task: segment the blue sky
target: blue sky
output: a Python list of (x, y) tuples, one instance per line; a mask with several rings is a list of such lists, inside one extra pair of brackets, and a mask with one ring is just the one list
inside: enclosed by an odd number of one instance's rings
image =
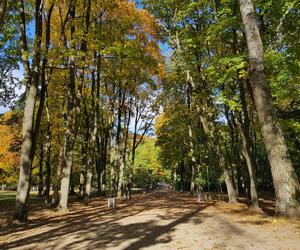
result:
[[(13, 72), (13, 76), (19, 79), (20, 80), (24, 79), (23, 78), (23, 67), (24, 66), (20, 65), (20, 69), (18, 70), (14, 70)], [(17, 88), (16, 87), (15, 91), (17, 95), (22, 95), (20, 94), (24, 93), (25, 89), (23, 86), (21, 89)], [(0, 114), (1, 114), (8, 111), (9, 109), (10, 108), (0, 106)]]
[(159, 45), (161, 49), (164, 56), (168, 56), (168, 54), (170, 50), (169, 46), (165, 43), (159, 43)]
[[(19, 69), (13, 71), (13, 76), (19, 79), (20, 80), (24, 79), (23, 78), (24, 73), (23, 68), (23, 66), (20, 62), (19, 67)], [(29, 22), (27, 25), (27, 33), (28, 37), (32, 39), (34, 36), (35, 27), (34, 22)], [(25, 91), (25, 87), (20, 88), (22, 89), (18, 89), (18, 88), (15, 90), (17, 95), (21, 95)], [(1, 106), (0, 107), (0, 114), (1, 114), (8, 111), (9, 109), (9, 108)]]

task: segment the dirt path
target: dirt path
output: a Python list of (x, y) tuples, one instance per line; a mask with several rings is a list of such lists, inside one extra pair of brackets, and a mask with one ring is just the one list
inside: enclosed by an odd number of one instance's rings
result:
[(3, 229), (0, 234), (0, 249), (135, 249), (300, 249), (300, 222), (281, 219), (249, 213), (246, 206), (242, 204), (236, 205), (231, 205), (224, 202), (216, 201), (204, 203), (198, 203), (195, 198), (180, 193), (160, 191), (147, 194), (136, 195), (131, 201), (120, 201), (117, 210), (106, 209), (106, 201), (102, 198), (94, 199), (89, 207), (83, 207), (78, 203), (72, 204), (69, 215), (58, 216), (54, 211), (42, 210), (30, 213), (31, 223), (23, 227), (10, 227)]

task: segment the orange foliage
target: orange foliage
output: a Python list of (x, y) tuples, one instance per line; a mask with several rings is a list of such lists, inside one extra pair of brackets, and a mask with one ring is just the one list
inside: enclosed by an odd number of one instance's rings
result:
[(0, 118), (0, 183), (15, 184), (18, 179), (18, 172), (19, 156), (21, 140), (21, 121), (20, 116), (12, 111), (3, 114)]

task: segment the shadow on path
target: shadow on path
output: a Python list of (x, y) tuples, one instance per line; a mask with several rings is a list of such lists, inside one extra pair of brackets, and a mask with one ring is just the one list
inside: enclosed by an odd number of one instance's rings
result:
[[(172, 233), (176, 230), (176, 226), (187, 223), (201, 224), (203, 220), (211, 217), (212, 215), (200, 212), (208, 207), (215, 205), (215, 202), (198, 203), (195, 198), (178, 192), (168, 191), (159, 191), (151, 193), (135, 195), (132, 200), (119, 202), (119, 207), (115, 210), (107, 209), (105, 199), (95, 199), (90, 206), (78, 211), (74, 211), (70, 214), (53, 218), (38, 219), (33, 221), (26, 227), (13, 227), (0, 234), (1, 237), (6, 237), (9, 241), (0, 246), (1, 249), (8, 249), (18, 247), (22, 249), (32, 249), (36, 247), (43, 249), (72, 249), (76, 248), (85, 249), (121, 248), (121, 244), (124, 249), (138, 249), (172, 241)], [(228, 221), (223, 221), (229, 231), (238, 234), (243, 233)]]

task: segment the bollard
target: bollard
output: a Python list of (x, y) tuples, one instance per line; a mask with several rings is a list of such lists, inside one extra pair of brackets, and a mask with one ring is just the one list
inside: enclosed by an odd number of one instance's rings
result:
[(108, 207), (111, 208), (109, 207), (115, 208), (116, 206), (116, 199), (114, 198), (108, 198)]

